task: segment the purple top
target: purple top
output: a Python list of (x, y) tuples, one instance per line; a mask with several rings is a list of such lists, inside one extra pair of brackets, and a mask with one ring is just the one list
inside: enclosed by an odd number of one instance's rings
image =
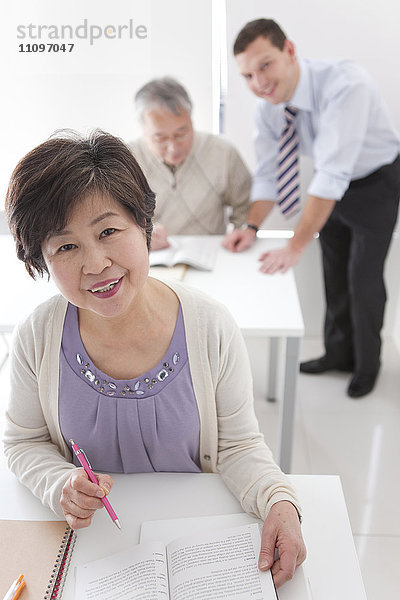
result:
[[(163, 359), (149, 371), (137, 378), (129, 380), (114, 380), (96, 368), (87, 354), (80, 337), (77, 308), (69, 303), (64, 324), (60, 357), (59, 414), (61, 431), (68, 445), (70, 437), (84, 448), (94, 471), (127, 473), (160, 471), (169, 472), (200, 472), (199, 448), (200, 422), (189, 366), (183, 317), (180, 307), (171, 343)], [(74, 455), (74, 464), (80, 465)]]

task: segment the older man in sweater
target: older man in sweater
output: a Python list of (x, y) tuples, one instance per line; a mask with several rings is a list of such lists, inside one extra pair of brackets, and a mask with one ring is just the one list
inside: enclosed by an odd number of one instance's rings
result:
[(194, 131), (191, 117), (192, 103), (186, 90), (174, 79), (167, 77), (150, 81), (138, 91), (135, 98), (135, 104), (143, 129), (143, 136), (130, 145), (156, 196), (155, 225), (152, 241), (152, 250), (168, 246), (168, 234), (225, 234), (229, 221), (236, 229), (244, 225), (248, 211), (251, 182), (250, 173), (236, 149), (226, 140), (221, 137), (206, 133)]

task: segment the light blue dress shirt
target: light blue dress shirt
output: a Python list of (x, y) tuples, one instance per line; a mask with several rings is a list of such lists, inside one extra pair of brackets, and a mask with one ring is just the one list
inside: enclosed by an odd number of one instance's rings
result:
[[(314, 175), (308, 188), (308, 193), (319, 197), (338, 200), (342, 198), (352, 180), (363, 178), (386, 164), (391, 164), (399, 153), (399, 139), (386, 107), (369, 74), (360, 66), (351, 61), (299, 60), (300, 75), (298, 84), (289, 105), (300, 109), (295, 121), (300, 143), (300, 153), (312, 158), (314, 162)], [(285, 126), (284, 103), (274, 105), (263, 99), (258, 100), (255, 117), (256, 127), (255, 145), (257, 166), (253, 180), (251, 200), (277, 200), (276, 170), (279, 140)]]

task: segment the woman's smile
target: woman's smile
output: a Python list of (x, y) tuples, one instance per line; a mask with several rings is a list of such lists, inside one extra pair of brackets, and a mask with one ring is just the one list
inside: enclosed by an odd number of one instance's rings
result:
[(117, 279), (111, 279), (104, 282), (97, 283), (91, 288), (89, 290), (92, 294), (99, 298), (105, 299), (115, 295), (119, 290), (121, 286), (123, 277)]

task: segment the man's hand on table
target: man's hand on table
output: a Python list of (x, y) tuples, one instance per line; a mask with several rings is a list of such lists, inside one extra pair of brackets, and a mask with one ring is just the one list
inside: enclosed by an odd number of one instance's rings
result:
[(256, 237), (256, 230), (249, 228), (245, 229), (235, 229), (230, 233), (225, 236), (222, 242), (222, 246), (232, 252), (239, 252), (244, 250), (250, 247), (253, 243)]
[(288, 244), (287, 246), (277, 249), (271, 250), (262, 254), (259, 259), (262, 263), (260, 267), (261, 272), (269, 274), (273, 274), (280, 270), (283, 274), (290, 268), (296, 265), (300, 260), (302, 252), (294, 249)]
[(151, 245), (150, 249), (151, 251), (155, 250), (159, 250), (170, 246), (168, 239), (168, 234), (167, 230), (165, 226), (161, 224), (155, 224), (153, 230), (151, 240)]

